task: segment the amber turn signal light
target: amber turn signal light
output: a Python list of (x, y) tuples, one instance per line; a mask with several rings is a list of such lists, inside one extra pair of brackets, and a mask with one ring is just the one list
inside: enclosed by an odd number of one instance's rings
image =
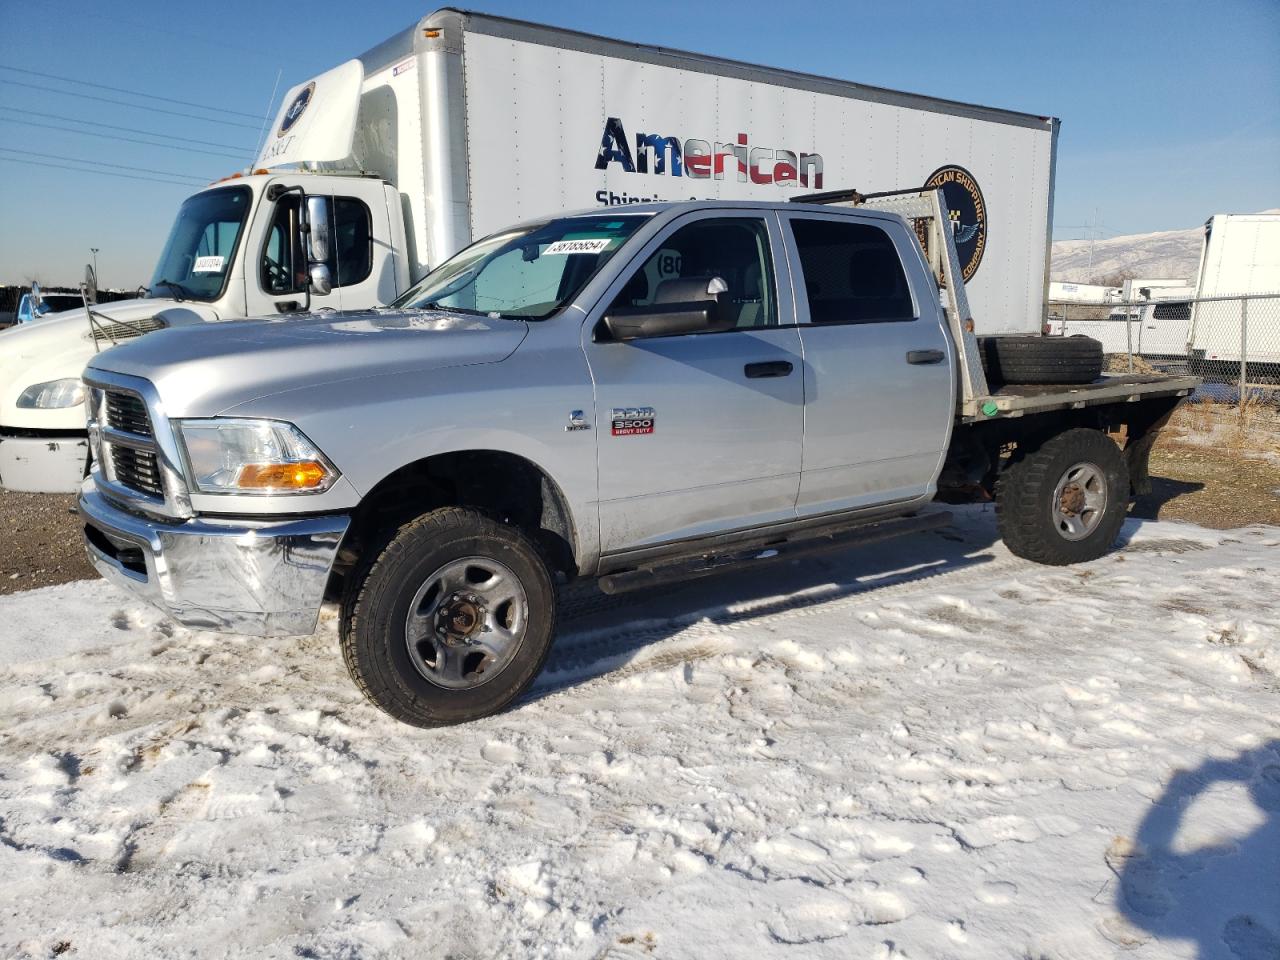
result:
[(304, 490), (321, 488), (328, 474), (326, 467), (318, 461), (302, 461), (291, 463), (281, 463), (247, 464), (242, 467), (239, 473), (236, 486), (242, 489), (257, 490)]

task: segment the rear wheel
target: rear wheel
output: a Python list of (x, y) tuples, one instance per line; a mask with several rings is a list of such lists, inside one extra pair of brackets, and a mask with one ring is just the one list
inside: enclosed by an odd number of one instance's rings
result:
[(1105, 554), (1114, 543), (1126, 514), (1130, 483), (1125, 461), (1117, 445), (1103, 433), (1093, 429), (1077, 428), (1063, 432), (1010, 465), (1000, 476), (996, 494), (997, 519), (1002, 538), (1013, 554), (1042, 563), (1061, 565), (1093, 560)]
[(557, 602), (549, 570), (534, 544), (518, 530), (466, 508), (445, 508), (428, 513), (400, 529), (356, 585), (345, 607), (341, 630), (343, 655), (351, 676), (369, 700), (398, 720), (424, 728), (467, 721), (501, 711), (521, 694), (539, 672), (550, 649)]
[(1101, 342), (1088, 337), (991, 336), (979, 338), (980, 352), (985, 373), (992, 384), (1075, 384), (1092, 382), (1101, 375), (1103, 355)]

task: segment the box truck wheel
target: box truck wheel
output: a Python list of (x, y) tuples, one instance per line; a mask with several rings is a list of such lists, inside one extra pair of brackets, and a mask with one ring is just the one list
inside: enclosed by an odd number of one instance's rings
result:
[(525, 690), (542, 667), (549, 651), (556, 617), (556, 598), (549, 570), (534, 544), (516, 529), (470, 509), (451, 507), (432, 511), (403, 526), (350, 589), (341, 623), (341, 646), (350, 675), (368, 699), (396, 719), (422, 728), (472, 720), (503, 710)]
[(979, 338), (980, 355), (987, 378), (993, 384), (1071, 384), (1090, 383), (1100, 376), (1103, 364), (1102, 344), (1098, 340), (1084, 336), (1060, 337), (1018, 336), (990, 336)]
[(1074, 428), (1060, 434), (1015, 461), (1001, 475), (997, 485), (996, 504), (998, 526), (1004, 542), (1014, 554), (1043, 564), (1062, 565), (1097, 559), (1113, 546), (1126, 514), (1130, 487), (1127, 467), (1118, 446), (1104, 434), (1094, 429)]

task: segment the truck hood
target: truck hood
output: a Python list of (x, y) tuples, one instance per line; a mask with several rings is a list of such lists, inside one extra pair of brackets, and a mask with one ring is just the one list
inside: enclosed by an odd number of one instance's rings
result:
[(449, 367), (501, 361), (514, 352), (529, 331), (526, 322), (439, 311), (378, 309), (355, 312), (326, 312), (167, 330), (102, 353), (89, 366), (96, 369), (145, 378), (155, 385), (170, 416), (213, 416), (241, 403), (293, 389), (314, 388), (338, 381), (382, 376), (416, 374)]
[[(82, 429), (86, 420), (83, 406), (59, 409), (21, 409), (16, 407), (17, 397), (30, 385), (79, 376), (98, 350), (112, 347), (112, 340), (103, 338), (96, 349), (84, 309), (80, 308), (47, 315), (38, 321), (18, 325), (0, 333), (0, 426), (34, 429)], [(120, 301), (96, 306), (94, 311), (103, 327), (119, 342), (139, 339), (135, 325), (157, 320), (172, 328), (201, 324), (218, 319), (217, 313), (208, 305), (158, 298)]]

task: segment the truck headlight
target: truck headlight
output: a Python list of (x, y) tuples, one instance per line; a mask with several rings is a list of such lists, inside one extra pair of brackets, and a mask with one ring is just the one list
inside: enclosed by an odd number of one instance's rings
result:
[(42, 408), (47, 409), (68, 408), (83, 404), (85, 395), (83, 384), (79, 378), (67, 378), (31, 385), (20, 394), (16, 405), (20, 408)]
[(190, 419), (174, 421), (185, 452), (190, 479), (199, 492), (221, 494), (274, 494), (319, 493), (330, 488), (340, 474), (304, 434), (291, 424), (281, 421), (245, 419)]

